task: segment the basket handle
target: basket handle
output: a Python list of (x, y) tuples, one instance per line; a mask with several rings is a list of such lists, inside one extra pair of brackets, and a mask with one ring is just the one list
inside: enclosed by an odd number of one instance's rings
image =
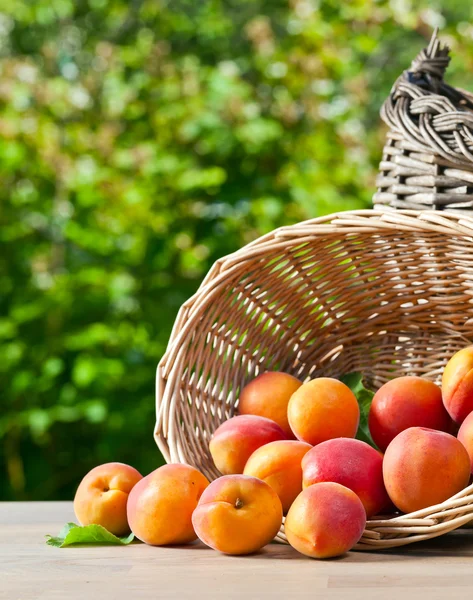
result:
[(446, 44), (441, 45), (438, 35), (438, 28), (435, 28), (427, 48), (422, 49), (412, 62), (410, 69), (404, 72), (402, 78), (409, 83), (414, 84), (424, 89), (429, 93), (438, 94), (446, 97), (451, 100), (454, 105), (473, 109), (473, 102), (458, 90), (446, 84), (443, 80), (446, 70), (450, 62), (450, 49)]
[(450, 61), (449, 53), (450, 49), (447, 45), (441, 46), (438, 36), (438, 27), (433, 32), (431, 39), (427, 48), (422, 49), (412, 62), (410, 70), (408, 73), (414, 79), (418, 79), (422, 77), (434, 87), (438, 85), (443, 78), (448, 65)]
[(381, 117), (392, 130), (422, 151), (432, 152), (451, 162), (470, 166), (473, 162), (473, 95), (448, 85), (444, 82), (443, 77), (450, 60), (448, 46), (442, 45), (438, 39), (438, 28), (433, 33), (429, 45), (418, 54), (408, 70), (404, 71), (394, 84), (390, 94), (381, 108)]

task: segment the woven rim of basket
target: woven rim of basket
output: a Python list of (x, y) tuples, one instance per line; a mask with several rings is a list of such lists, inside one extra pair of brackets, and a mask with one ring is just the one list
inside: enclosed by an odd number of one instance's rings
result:
[[(200, 311), (219, 293), (222, 284), (235, 267), (243, 261), (264, 254), (269, 250), (283, 249), (296, 243), (300, 244), (328, 233), (347, 237), (351, 234), (366, 233), (380, 234), (384, 231), (427, 232), (434, 232), (449, 236), (464, 237), (473, 244), (473, 219), (461, 215), (432, 211), (413, 211), (407, 210), (391, 212), (367, 209), (333, 214), (275, 230), (231, 254), (216, 261), (196, 293), (180, 309), (173, 328), (168, 347), (157, 368), (156, 391), (156, 409), (157, 419), (154, 435), (157, 444), (167, 462), (187, 462), (180, 454), (179, 444), (173, 437), (173, 432), (169, 425), (169, 418), (178, 400), (169, 385), (169, 380), (182, 377), (183, 368), (180, 364), (181, 344), (198, 327)], [(362, 537), (355, 549), (366, 550), (387, 549), (437, 537), (460, 527), (473, 520), (473, 483), (445, 502), (408, 514), (384, 518), (379, 517), (368, 521)], [(287, 543), (283, 527), (275, 540)]]

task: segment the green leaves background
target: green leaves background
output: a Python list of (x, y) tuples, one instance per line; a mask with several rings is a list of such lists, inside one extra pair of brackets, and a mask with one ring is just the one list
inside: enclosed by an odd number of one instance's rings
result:
[(449, 81), (473, 89), (473, 9), (468, 2), (357, 0), (339, 3), (331, 0), (133, 0), (5, 0), (0, 9), (0, 453), (1, 499), (69, 499), (82, 475), (95, 464), (113, 460), (127, 461), (146, 473), (162, 462), (153, 440), (155, 367), (165, 348), (177, 309), (195, 290), (214, 260), (273, 228), (329, 212), (369, 206), (384, 136), (377, 111), (395, 79), (425, 43), (433, 26), (440, 25), (453, 53)]
[(362, 379), (362, 374), (358, 372), (353, 372), (340, 377), (340, 380), (350, 388), (356, 397), (360, 408), (360, 421), (356, 438), (368, 443), (372, 446), (376, 447), (371, 436), (368, 425), (368, 417), (369, 411), (374, 394), (373, 392), (365, 388)]

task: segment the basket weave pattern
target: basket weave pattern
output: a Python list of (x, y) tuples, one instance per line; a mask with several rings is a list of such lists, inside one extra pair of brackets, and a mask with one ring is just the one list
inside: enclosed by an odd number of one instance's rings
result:
[(374, 208), (423, 210), (429, 209), (468, 213), (473, 210), (473, 95), (466, 91), (451, 87), (442, 80), (449, 62), (448, 47), (442, 47), (435, 32), (428, 47), (417, 56), (410, 68), (399, 77), (381, 110), (381, 116), (389, 129), (377, 180), (378, 191), (373, 198)]
[[(374, 211), (366, 210), (333, 215), (278, 229), (215, 263), (196, 294), (181, 307), (167, 350), (157, 369), (157, 419), (154, 437), (167, 462), (184, 462), (196, 466), (212, 480), (218, 476), (207, 446), (214, 430), (235, 413), (240, 389), (263, 370), (283, 370), (303, 380), (320, 376), (336, 376), (361, 370), (366, 385), (374, 390), (393, 377), (404, 375), (420, 375), (438, 382), (447, 359), (456, 351), (473, 342), (473, 219), (431, 211)], [(444, 503), (409, 515), (369, 521), (358, 549), (388, 548), (438, 536), (473, 520), (473, 485)], [(283, 529), (277, 538), (285, 542)]]

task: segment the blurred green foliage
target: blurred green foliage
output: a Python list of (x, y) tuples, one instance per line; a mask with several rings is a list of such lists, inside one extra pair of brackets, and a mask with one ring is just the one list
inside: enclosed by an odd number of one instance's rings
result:
[(433, 26), (439, 25), (454, 54), (449, 80), (468, 88), (473, 70), (472, 3), (398, 0), (197, 0), (3, 0), (0, 10), (0, 469), (1, 499), (37, 499), (70, 498), (81, 476), (95, 464), (112, 460), (128, 462), (146, 473), (162, 462), (153, 440), (155, 367), (163, 352), (179, 305), (192, 294), (214, 260), (273, 228), (329, 212), (369, 206), (384, 134), (377, 111), (395, 79), (425, 43)]

